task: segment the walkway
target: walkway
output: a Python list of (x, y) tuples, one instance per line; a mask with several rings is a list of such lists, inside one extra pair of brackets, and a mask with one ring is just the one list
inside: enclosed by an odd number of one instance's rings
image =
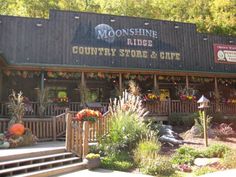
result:
[(236, 177), (236, 169), (232, 169), (230, 170), (220, 171), (206, 174), (199, 177)]
[(91, 170), (93, 171), (89, 170), (83, 170), (62, 175), (59, 176), (62, 177), (72, 177), (76, 176), (89, 177), (94, 177), (92, 176), (101, 177), (112, 177), (110, 176), (115, 177), (152, 177), (149, 175), (145, 175), (134, 173), (123, 172), (110, 170), (102, 169), (98, 168), (100, 169)]

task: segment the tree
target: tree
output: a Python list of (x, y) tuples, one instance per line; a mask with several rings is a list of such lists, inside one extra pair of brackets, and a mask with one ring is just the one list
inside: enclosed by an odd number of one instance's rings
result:
[(0, 0), (0, 14), (7, 15), (13, 15), (33, 17), (40, 17), (47, 18), (50, 9), (55, 9), (77, 11), (84, 11), (120, 15), (140, 17), (174, 21), (195, 23), (199, 32), (210, 32), (218, 34), (232, 35), (236, 36), (236, 1), (230, 0), (171, 0), (113, 0), (40, 0)]

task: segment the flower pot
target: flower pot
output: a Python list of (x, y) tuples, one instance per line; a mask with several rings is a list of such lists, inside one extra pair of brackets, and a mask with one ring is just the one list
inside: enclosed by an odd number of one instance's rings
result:
[(101, 161), (100, 158), (95, 158), (93, 159), (86, 159), (87, 167), (89, 170), (96, 168), (97, 168), (101, 165)]

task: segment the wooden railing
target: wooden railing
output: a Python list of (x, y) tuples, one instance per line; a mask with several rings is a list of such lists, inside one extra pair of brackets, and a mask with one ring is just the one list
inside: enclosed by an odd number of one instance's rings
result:
[[(35, 136), (40, 140), (38, 141), (44, 141), (55, 140), (60, 136), (64, 134), (65, 134), (66, 128), (65, 113), (62, 114), (51, 118), (23, 118), (23, 120), (25, 127), (30, 129)], [(0, 118), (0, 133), (7, 131), (9, 119), (5, 118)]]
[[(151, 115), (155, 114), (156, 115), (168, 115), (172, 113), (190, 113), (197, 112), (198, 110), (198, 104), (195, 102), (185, 102), (178, 100), (167, 100), (169, 101), (153, 102), (148, 102), (144, 103), (144, 107), (149, 111)], [(218, 106), (220, 106), (220, 111), (225, 114), (236, 114), (236, 104), (226, 104), (222, 103)], [(216, 103), (210, 103), (209, 113), (215, 113), (217, 112), (216, 107)]]
[[(55, 103), (48, 103), (44, 112), (43, 117), (48, 117), (60, 115), (60, 114), (65, 113), (65, 109), (68, 108), (72, 111), (79, 111), (85, 107), (79, 102), (69, 102), (67, 106), (63, 107), (59, 106)], [(30, 103), (26, 105), (25, 117), (39, 117), (39, 103), (37, 102), (30, 102)], [(9, 115), (9, 111), (7, 105), (7, 103), (0, 102), (0, 116), (8, 117)], [(108, 110), (108, 107), (109, 103), (105, 103), (103, 102), (101, 103), (102, 107), (98, 110), (104, 113)]]
[(84, 158), (87, 154), (89, 152), (89, 148), (88, 143), (91, 142), (98, 141), (98, 138), (108, 133), (109, 129), (109, 123), (110, 119), (109, 112), (105, 113), (102, 118), (93, 123), (92, 124), (87, 121), (81, 122), (82, 121), (77, 121), (74, 117), (76, 112), (68, 111), (66, 113), (66, 147), (67, 151), (75, 153), (78, 157), (80, 157)]

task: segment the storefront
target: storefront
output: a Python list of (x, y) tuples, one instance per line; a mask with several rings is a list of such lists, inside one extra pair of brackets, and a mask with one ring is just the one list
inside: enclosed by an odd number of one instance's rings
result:
[(86, 102), (108, 102), (110, 97), (116, 97), (123, 90), (128, 87), (129, 80), (134, 80), (139, 86), (143, 96), (151, 93), (156, 95), (158, 101), (177, 100), (185, 101), (199, 98), (203, 94), (214, 102), (216, 98), (216, 93), (220, 95), (220, 101), (231, 105), (236, 103), (236, 38), (231, 36), (220, 36), (198, 33), (194, 24), (165, 21), (130, 17), (52, 10), (49, 19), (42, 19), (6, 16), (0, 16), (0, 102), (6, 102), (12, 89), (23, 92), (26, 97), (32, 102), (38, 102), (38, 92), (47, 89), (48, 93), (48, 102), (56, 102), (61, 97), (66, 97), (68, 102), (73, 103), (81, 102), (86, 93)]

